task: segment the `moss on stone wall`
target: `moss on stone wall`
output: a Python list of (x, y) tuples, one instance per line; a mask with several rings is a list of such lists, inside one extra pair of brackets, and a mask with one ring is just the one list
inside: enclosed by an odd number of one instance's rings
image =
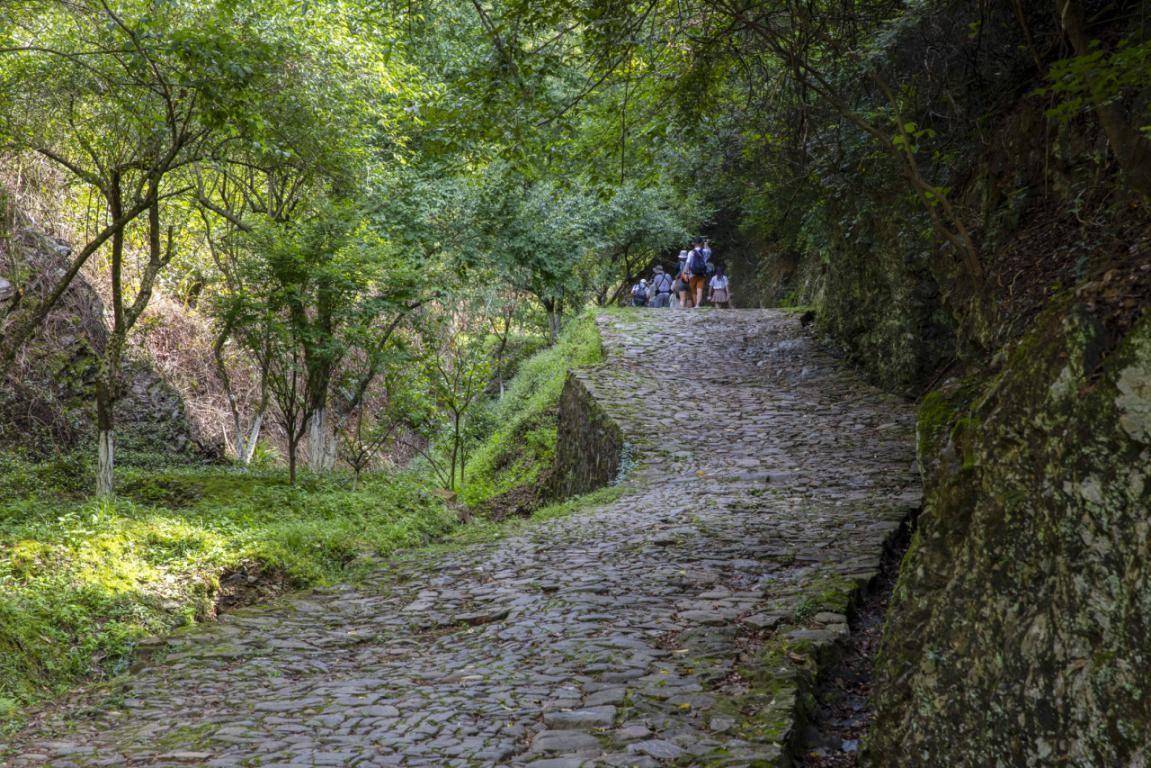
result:
[(1151, 447), (1151, 318), (1144, 318), (1116, 346), (1090, 312), (1065, 300), (1054, 303), (1007, 355), (1000, 371), (982, 383), (951, 387), (926, 399), (920, 413), (919, 447), (925, 482), (925, 508), (893, 598), (878, 669), (877, 720), (867, 752), (876, 766), (1136, 766), (1151, 758)]
[(815, 307), (820, 329), (840, 344), (855, 363), (875, 382), (892, 391), (915, 392), (955, 354), (955, 340), (951, 320), (943, 304), (934, 270), (942, 260), (933, 244), (922, 210), (909, 206), (901, 190), (875, 191), (873, 199), (855, 195), (825, 200), (806, 217), (807, 228), (820, 236), (810, 235), (797, 278), (797, 302)]
[(554, 498), (565, 498), (594, 491), (611, 483), (619, 472), (625, 449), (624, 436), (617, 423), (603, 411), (586, 381), (576, 372), (571, 372), (565, 383), (559, 406), (557, 446), (555, 467), (549, 491)]

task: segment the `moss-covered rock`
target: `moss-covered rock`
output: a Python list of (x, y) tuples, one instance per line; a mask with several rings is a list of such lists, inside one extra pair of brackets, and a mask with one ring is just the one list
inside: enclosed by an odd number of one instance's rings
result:
[(1006, 356), (1001, 370), (978, 387), (970, 383), (933, 394), (921, 407), (919, 447), (925, 482), (925, 508), (895, 591), (878, 666), (877, 718), (867, 751), (874, 766), (1136, 766), (1151, 756), (1151, 404), (1151, 318), (1144, 318), (1116, 344), (1087, 310), (1064, 301), (1051, 306)]

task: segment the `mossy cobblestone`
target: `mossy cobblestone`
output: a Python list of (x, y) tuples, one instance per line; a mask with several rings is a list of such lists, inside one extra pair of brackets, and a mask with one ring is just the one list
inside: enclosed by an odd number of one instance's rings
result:
[(9, 745), (8, 766), (523, 766), (784, 766), (808, 679), (847, 628), (844, 612), (854, 592), (875, 577), (885, 542), (918, 501), (919, 485), (913, 461), (913, 415), (905, 404), (864, 384), (802, 331), (795, 316), (767, 311), (649, 311), (601, 315), (605, 362), (581, 375), (598, 406), (617, 423), (632, 452), (625, 492), (615, 500), (494, 540), (450, 550), (417, 550), (385, 562), (364, 584), (304, 592), (164, 639), (117, 685), (91, 691), (41, 716)]

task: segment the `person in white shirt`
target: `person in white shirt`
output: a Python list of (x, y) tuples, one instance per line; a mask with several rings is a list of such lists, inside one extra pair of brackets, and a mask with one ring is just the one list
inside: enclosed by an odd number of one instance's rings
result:
[(731, 308), (731, 293), (729, 285), (729, 279), (725, 274), (723, 266), (717, 266), (714, 274), (710, 280), (709, 285), (709, 302), (718, 307)]

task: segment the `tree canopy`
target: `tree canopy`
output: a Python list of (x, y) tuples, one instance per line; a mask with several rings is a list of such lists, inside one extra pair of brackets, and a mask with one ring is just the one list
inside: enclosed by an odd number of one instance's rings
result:
[[(1070, 42), (1072, 56), (1041, 54), (1024, 8), (978, 17), (944, 0), (909, 5), (891, 0), (468, 0), (318, 0), (18, 0), (0, 8), (0, 142), (11, 156), (39, 156), (57, 168), (74, 237), (67, 265), (50, 273), (14, 273), (17, 293), (0, 322), (0, 363), (8, 365), (83, 270), (106, 282), (111, 333), (98, 376), (99, 431), (112, 439), (123, 349), (155, 292), (202, 297), (216, 324), (215, 360), (228, 386), (236, 349), (247, 349), (286, 433), (300, 435), (326, 418), (332, 389), (356, 364), (377, 375), (378, 335), (399, 344), (393, 325), (416, 307), (449, 306), (448, 289), (515, 295), (534, 307), (533, 319), (554, 341), (565, 318), (586, 304), (618, 301), (632, 282), (661, 259), (668, 264), (690, 236), (720, 224), (773, 251), (830, 253), (834, 239), (875, 226), (883, 218), (853, 210), (858, 185), (885, 190), (905, 226), (933, 250), (928, 268), (956, 314), (987, 327), (987, 261), (968, 209), (957, 197), (954, 166), (999, 84), (1052, 60), (1045, 90), (1057, 120), (1095, 114), (1132, 189), (1146, 194), (1151, 145), (1136, 92), (1148, 71), (1147, 43), (1134, 33), (1097, 41), (1079, 0), (1058, 0), (1057, 39)], [(1019, 22), (1026, 44), (994, 57), (986, 54)], [(235, 439), (262, 420), (263, 404), (247, 420), (233, 407)]]

